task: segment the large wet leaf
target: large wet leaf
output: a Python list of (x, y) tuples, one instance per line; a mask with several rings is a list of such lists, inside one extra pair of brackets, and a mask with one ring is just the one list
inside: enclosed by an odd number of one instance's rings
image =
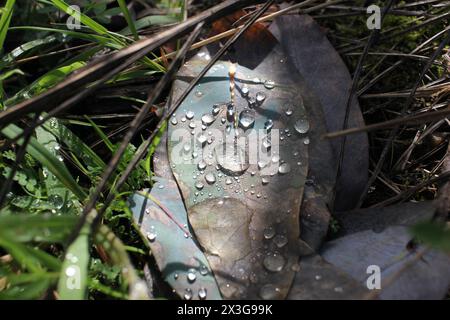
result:
[[(369, 230), (355, 233), (329, 242), (325, 245), (321, 254), (325, 260), (336, 266), (364, 285), (369, 274), (366, 269), (373, 264), (381, 268), (381, 291), (379, 297), (383, 299), (442, 299), (447, 292), (450, 282), (450, 257), (443, 253), (430, 250), (420, 259), (416, 259), (416, 254), (422, 248), (411, 249), (409, 245), (412, 238), (405, 226), (392, 226), (379, 233)], [(386, 286), (382, 286), (386, 280)]]
[[(313, 103), (299, 76), (277, 45), (257, 68), (250, 70), (237, 63), (235, 115), (228, 114), (230, 97), (228, 72), (230, 64), (224, 61), (219, 61), (185, 100), (169, 123), (168, 151), (173, 173), (183, 195), (193, 230), (211, 265), (224, 298), (285, 298), (294, 277), (293, 267), (298, 259), (296, 244), (299, 237), (299, 211), (308, 168), (309, 122), (304, 105)], [(183, 79), (188, 79), (199, 72), (208, 62), (208, 52), (201, 52), (187, 63), (179, 75), (180, 80), (175, 83), (173, 102), (188, 85)], [(234, 117), (239, 120), (236, 129)], [(268, 138), (266, 130), (269, 126), (270, 133)]]
[[(316, 95), (322, 108), (309, 109), (311, 121), (315, 120), (320, 127), (325, 127), (327, 131), (334, 131), (342, 129), (347, 101), (352, 82), (351, 77), (346, 66), (339, 55), (328, 40), (321, 28), (309, 15), (296, 16), (288, 15), (277, 18), (269, 28), (280, 43), (284, 51), (291, 60), (296, 69), (301, 74), (310, 90), (312, 95)], [(347, 136), (342, 172), (336, 186), (335, 210), (348, 210), (353, 208), (367, 182), (369, 157), (368, 156), (368, 143), (367, 134)], [(311, 172), (320, 183), (327, 184), (326, 180), (332, 178), (334, 185), (335, 170), (340, 149), (340, 139), (331, 140), (332, 149), (328, 150), (329, 146), (325, 144), (323, 139), (318, 139), (315, 143), (312, 136), (310, 164)], [(357, 99), (351, 103), (348, 126), (354, 127), (363, 126), (364, 122)]]
[(180, 297), (187, 299), (222, 299), (207, 260), (190, 235), (187, 226), (187, 214), (176, 184), (173, 180), (159, 178), (150, 193), (146, 191), (135, 193), (130, 200), (135, 221), (140, 225), (140, 230), (147, 239), (153, 255), (165, 279)]

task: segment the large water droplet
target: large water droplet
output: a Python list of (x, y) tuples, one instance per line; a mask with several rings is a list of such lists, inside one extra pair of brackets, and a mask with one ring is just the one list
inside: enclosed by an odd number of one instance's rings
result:
[(200, 171), (202, 171), (206, 169), (207, 165), (207, 164), (203, 159), (201, 160), (200, 160), (197, 166)]
[(207, 137), (202, 134), (203, 135), (200, 135), (197, 139), (197, 140), (202, 147), (206, 144), (207, 140)]
[(188, 273), (187, 274), (187, 278), (190, 283), (191, 283), (195, 282), (196, 278), (197, 278), (195, 269), (189, 269)]
[(266, 228), (265, 229), (263, 233), (264, 237), (264, 238), (268, 240), (273, 238), (274, 237), (276, 232), (275, 233), (275, 229), (271, 226), (270, 226)]
[(190, 288), (186, 288), (188, 289), (185, 289), (184, 295), (184, 299), (187, 300), (191, 300), (192, 298), (192, 290)]
[(221, 107), (220, 109), (220, 105), (217, 105), (217, 104), (213, 106), (212, 113), (215, 117), (216, 116), (219, 114)]
[(266, 97), (265, 93), (261, 92), (258, 92), (256, 95), (256, 102), (260, 104), (266, 99)]
[(249, 93), (249, 89), (248, 87), (244, 85), (241, 90), (242, 97), (247, 97)]
[(232, 176), (242, 175), (249, 167), (248, 157), (246, 151), (237, 145), (236, 147), (233, 143), (225, 144), (217, 146), (214, 151), (219, 168), (226, 174)]
[(272, 284), (267, 284), (263, 286), (262, 286), (259, 292), (260, 297), (265, 300), (271, 300), (280, 299), (281, 297), (281, 292), (279, 288)]
[(215, 117), (211, 114), (204, 114), (201, 119), (203, 124), (208, 126), (212, 124), (215, 120)]
[(289, 164), (288, 163), (284, 163), (280, 165), (279, 168), (278, 172), (281, 174), (286, 174), (290, 172), (291, 170), (291, 168)]
[(273, 241), (278, 248), (281, 248), (285, 246), (288, 242), (288, 240), (286, 236), (282, 235), (276, 235), (273, 240)]
[(265, 130), (270, 131), (273, 127), (273, 121), (272, 119), (268, 119), (265, 123), (264, 126)]
[(275, 86), (275, 81), (271, 80), (266, 80), (264, 83), (264, 87), (268, 89), (273, 89)]
[(285, 262), (285, 259), (279, 254), (275, 253), (271, 253), (264, 258), (263, 264), (266, 269), (272, 272), (278, 272), (282, 270), (284, 266)]
[(206, 299), (207, 295), (207, 289), (202, 287), (202, 288), (199, 289), (198, 294), (200, 300), (202, 300)]
[(204, 187), (203, 183), (199, 182), (198, 181), (195, 185), (195, 186), (198, 190), (202, 190)]
[(255, 112), (252, 110), (244, 110), (240, 113), (239, 120), (239, 124), (243, 129), (247, 129), (253, 126), (255, 122)]
[(300, 119), (298, 120), (297, 120), (294, 126), (294, 127), (297, 132), (301, 134), (305, 134), (309, 131), (310, 127), (309, 121), (305, 119)]
[(60, 196), (55, 194), (48, 196), (48, 200), (56, 209), (60, 209), (62, 208), (64, 204), (64, 199)]
[(205, 179), (208, 184), (214, 184), (216, 182), (216, 178), (214, 174), (215, 173), (209, 173), (205, 175)]
[(227, 118), (229, 122), (234, 122), (235, 110), (233, 105), (231, 104), (230, 103), (227, 107)]
[(152, 225), (147, 233), (147, 237), (150, 242), (156, 241), (155, 240), (157, 236), (155, 229), (154, 225), (153, 227)]

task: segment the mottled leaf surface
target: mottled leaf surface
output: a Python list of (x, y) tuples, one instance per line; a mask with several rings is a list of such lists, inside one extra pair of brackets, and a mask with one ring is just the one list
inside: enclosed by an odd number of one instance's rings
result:
[(187, 214), (176, 183), (172, 180), (158, 178), (150, 193), (146, 190), (134, 194), (130, 200), (130, 207), (143, 235), (147, 238), (151, 251), (165, 279), (180, 297), (187, 299), (222, 299), (207, 260), (192, 238), (188, 236), (189, 232), (187, 225)]
[[(255, 120), (252, 129), (262, 129), (269, 119), (273, 121), (272, 135), (278, 128), (280, 135), (279, 153), (275, 154), (274, 147), (263, 157), (268, 166), (276, 165), (275, 170), (261, 170), (256, 161), (250, 161), (248, 168), (240, 172), (225, 170), (218, 165), (216, 149), (228, 141), (225, 137), (205, 142), (203, 149), (198, 139), (202, 134), (208, 139), (216, 133), (225, 133), (227, 124), (226, 105), (221, 107), (213, 122), (202, 130), (201, 118), (206, 114), (211, 115), (214, 105), (230, 102), (228, 71), (230, 64), (220, 60), (185, 100), (169, 123), (168, 148), (170, 164), (187, 206), (190, 223), (214, 271), (224, 298), (285, 298), (294, 277), (292, 267), (298, 260), (296, 245), (299, 234), (299, 221), (298, 217), (308, 165), (309, 132), (299, 133), (295, 128), (297, 121), (302, 120), (310, 126), (304, 105), (313, 103), (305, 92), (300, 77), (277, 45), (257, 68), (250, 70), (238, 64), (236, 76), (237, 80), (236, 105), (237, 111), (250, 110), (248, 99), (241, 96), (243, 86), (249, 87), (249, 98), (255, 98), (260, 91), (265, 95), (264, 101), (253, 108)], [(187, 63), (180, 73), (173, 90), (174, 102), (188, 84), (182, 79), (189, 79), (198, 73), (208, 60), (207, 52), (202, 52)], [(248, 137), (252, 130), (243, 130), (242, 125), (238, 129), (240, 136)], [(207, 165), (203, 170), (198, 166), (202, 156)], [(256, 147), (262, 149), (263, 143), (246, 145), (249, 149)], [(267, 88), (267, 79), (274, 82), (274, 88)], [(230, 136), (236, 130), (231, 127)], [(210, 181), (213, 174), (215, 182)], [(279, 157), (280, 162), (273, 161)]]

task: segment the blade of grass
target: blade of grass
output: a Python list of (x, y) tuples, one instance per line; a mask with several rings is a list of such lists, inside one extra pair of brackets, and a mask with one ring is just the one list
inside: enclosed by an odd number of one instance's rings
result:
[(117, 0), (118, 3), (121, 9), (129, 27), (133, 35), (135, 40), (139, 40), (139, 36), (137, 32), (135, 24), (128, 9), (126, 2), (123, 0)]

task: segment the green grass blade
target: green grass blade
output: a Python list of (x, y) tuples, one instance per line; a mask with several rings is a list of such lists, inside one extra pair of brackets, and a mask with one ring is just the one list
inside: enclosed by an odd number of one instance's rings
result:
[(7, 1), (3, 9), (3, 12), (0, 19), (0, 47), (3, 52), (3, 47), (7, 32), (8, 32), (10, 22), (12, 17), (14, 4), (15, 4), (16, 0), (7, 0)]
[(135, 40), (139, 40), (139, 36), (137, 32), (135, 24), (128, 9), (126, 2), (123, 0), (117, 0), (118, 3), (121, 9), (126, 20), (130, 30), (133, 35)]
[(58, 292), (61, 300), (82, 300), (86, 298), (87, 291), (88, 267), (90, 258), (89, 249), (89, 245), (90, 223), (86, 223), (76, 240), (70, 245), (67, 251), (61, 272), (61, 275), (58, 284)]
[[(74, 179), (63, 163), (55, 157), (40, 144), (38, 143), (36, 139), (32, 137), (27, 147), (27, 152), (50, 171), (62, 183), (82, 202), (87, 196), (85, 192)], [(13, 139), (22, 133), (22, 129), (12, 123), (1, 131), (3, 135), (10, 139)], [(18, 143), (19, 145), (24, 142), (21, 138)]]

